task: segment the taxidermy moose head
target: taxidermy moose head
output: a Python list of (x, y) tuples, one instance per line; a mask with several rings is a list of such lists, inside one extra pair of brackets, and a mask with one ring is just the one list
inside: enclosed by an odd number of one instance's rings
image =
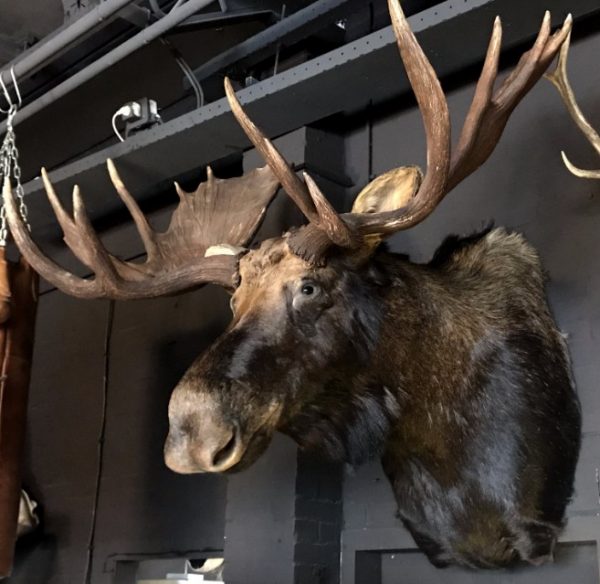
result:
[[(513, 109), (545, 71), (570, 31), (570, 19), (552, 36), (547, 13), (533, 48), (522, 57), (514, 72), (495, 90), (501, 35), (500, 21), (496, 21), (480, 81), (455, 151), (451, 155), (449, 111), (439, 81), (411, 31), (397, 0), (388, 1), (400, 52), (422, 114), (427, 140), (427, 170), (424, 177), (416, 167), (399, 168), (376, 179), (361, 192), (351, 213), (337, 214), (308, 174), (303, 182), (245, 113), (227, 80), (225, 89), (234, 114), (269, 166), (228, 182), (211, 176), (192, 195), (178, 189), (181, 200), (166, 234), (152, 231), (109, 160), (108, 167), (113, 183), (131, 213), (147, 249), (146, 263), (121, 262), (103, 248), (92, 228), (76, 188), (73, 217), (64, 210), (44, 172), (46, 190), (71, 249), (96, 275), (88, 281), (67, 273), (40, 252), (21, 221), (9, 185), (4, 190), (10, 227), (20, 250), (41, 275), (67, 293), (80, 297), (126, 299), (172, 294), (212, 281), (232, 291), (233, 320), (221, 337), (193, 363), (173, 392), (169, 409), (170, 430), (165, 447), (166, 465), (180, 473), (238, 471), (255, 462), (278, 430), (294, 438), (300, 446), (354, 464), (379, 454), (397, 499), (401, 519), (432, 562), (439, 567), (453, 563), (484, 568), (505, 566), (523, 560), (537, 565), (551, 557), (571, 491), (580, 438), (580, 411), (571, 380), (565, 343), (554, 325), (544, 294), (544, 281), (537, 253), (519, 235), (496, 229), (465, 238), (449, 237), (428, 265), (418, 265), (379, 246), (381, 239), (423, 221), (451, 189), (480, 166), (491, 154)], [(279, 183), (307, 217), (308, 224), (241, 254), (234, 249), (250, 240)]]

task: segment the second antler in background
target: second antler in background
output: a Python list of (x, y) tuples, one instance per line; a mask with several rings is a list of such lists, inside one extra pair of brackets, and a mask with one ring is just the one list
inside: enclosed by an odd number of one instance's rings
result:
[[(546, 77), (555, 86), (564, 102), (571, 117), (577, 125), (580, 130), (598, 154), (600, 155), (600, 137), (585, 117), (578, 105), (567, 75), (567, 65), (570, 42), (570, 33), (564, 42), (560, 52), (559, 60), (555, 69), (552, 73), (548, 73)], [(587, 170), (581, 169), (572, 164), (565, 153), (561, 152), (565, 164), (571, 173), (581, 178), (596, 179), (600, 178), (600, 170)]]

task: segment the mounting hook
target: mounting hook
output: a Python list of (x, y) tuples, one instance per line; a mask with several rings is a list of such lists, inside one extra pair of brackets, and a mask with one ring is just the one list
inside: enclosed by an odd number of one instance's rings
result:
[(17, 99), (16, 103), (13, 101), (9, 91), (4, 81), (4, 72), (0, 73), (0, 85), (2, 89), (5, 99), (8, 105), (8, 109), (6, 111), (0, 107), (0, 112), (5, 114), (16, 113), (16, 111), (22, 104), (22, 99), (19, 87), (13, 66), (10, 70), (10, 74), (13, 87), (16, 94)]

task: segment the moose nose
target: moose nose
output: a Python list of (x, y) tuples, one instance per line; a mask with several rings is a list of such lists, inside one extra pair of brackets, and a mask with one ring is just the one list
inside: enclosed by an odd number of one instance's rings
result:
[(176, 439), (173, 437), (174, 433), (170, 432), (165, 447), (165, 463), (173, 471), (184, 474), (203, 472), (222, 472), (232, 467), (243, 457), (244, 447), (237, 424), (230, 424), (216, 423), (209, 419), (204, 419), (199, 425), (199, 431), (197, 437), (193, 438), (188, 437)]
[(191, 458), (201, 467), (204, 472), (221, 472), (228, 469), (240, 460), (242, 452), (242, 445), (237, 426), (224, 426), (205, 428), (201, 430), (200, 444), (191, 446)]

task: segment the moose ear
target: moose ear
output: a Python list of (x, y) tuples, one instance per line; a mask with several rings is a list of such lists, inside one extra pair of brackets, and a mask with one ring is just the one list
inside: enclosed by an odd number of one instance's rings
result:
[[(352, 213), (377, 213), (395, 211), (406, 206), (416, 194), (421, 184), (423, 176), (420, 168), (416, 166), (403, 166), (387, 172), (381, 175), (372, 181), (359, 193), (352, 207)], [(364, 260), (370, 256), (381, 242), (383, 238), (380, 234), (375, 233), (365, 237), (357, 258)]]
[(423, 176), (419, 166), (403, 166), (384, 173), (372, 181), (360, 192), (355, 201), (352, 209), (352, 213), (377, 213), (389, 211), (395, 211), (407, 205), (418, 190), (421, 184)]

